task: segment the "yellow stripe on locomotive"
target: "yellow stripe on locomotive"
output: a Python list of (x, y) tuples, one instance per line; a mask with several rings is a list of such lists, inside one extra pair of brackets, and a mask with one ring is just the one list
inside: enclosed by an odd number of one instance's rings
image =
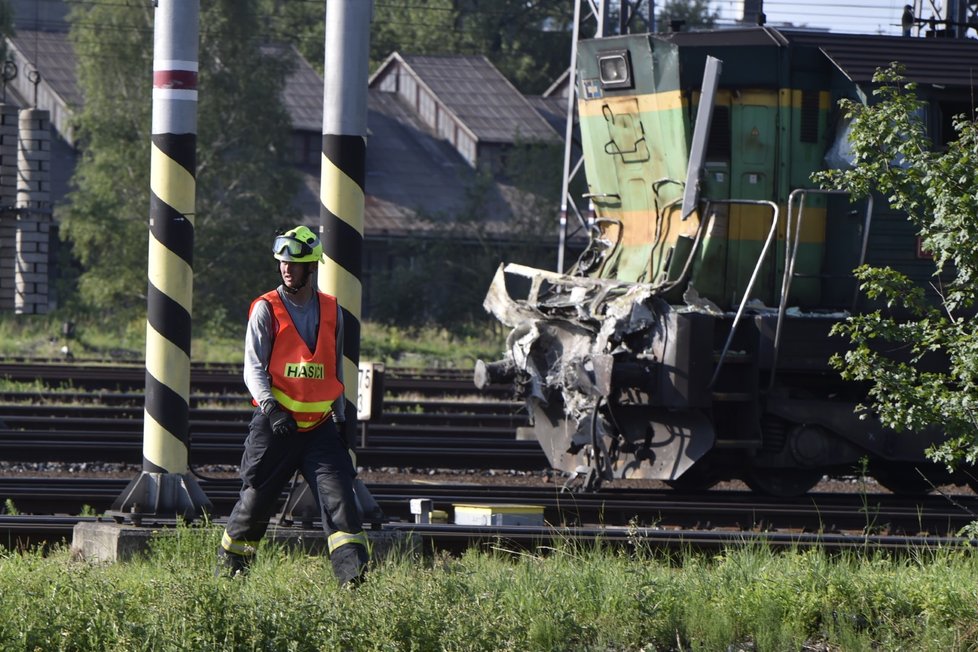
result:
[[(579, 113), (589, 198), (604, 239), (614, 249), (593, 276), (645, 283), (670, 277), (670, 270), (682, 267), (702, 218), (708, 220), (688, 278), (700, 295), (727, 309), (738, 304), (771, 225), (771, 209), (753, 205), (728, 205), (719, 202), (736, 198), (774, 201), (781, 209), (774, 255), (768, 257), (752, 297), (772, 306), (777, 300), (778, 280), (783, 273), (788, 194), (796, 187), (811, 187), (810, 174), (823, 167), (822, 154), (831, 94), (824, 89), (772, 88), (719, 89), (714, 107), (714, 121), (706, 154), (703, 196), (707, 199), (689, 219), (683, 220), (679, 211), (689, 158), (689, 150), (700, 92), (682, 78), (679, 48), (651, 35), (645, 38), (605, 39), (580, 44), (581, 85), (591, 91), (579, 93)], [(804, 212), (796, 269), (800, 280), (792, 285), (791, 302), (803, 306), (819, 305), (825, 238), (825, 200), (812, 199)], [(597, 90), (588, 80), (601, 73), (596, 64), (608, 47), (627, 52), (633, 78), (630, 88)]]

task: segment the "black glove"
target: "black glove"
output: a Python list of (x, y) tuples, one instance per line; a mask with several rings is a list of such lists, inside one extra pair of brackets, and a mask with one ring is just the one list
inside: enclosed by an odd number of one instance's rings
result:
[(268, 412), (268, 417), (273, 433), (278, 436), (288, 436), (296, 433), (298, 426), (294, 419), (290, 414), (276, 406)]

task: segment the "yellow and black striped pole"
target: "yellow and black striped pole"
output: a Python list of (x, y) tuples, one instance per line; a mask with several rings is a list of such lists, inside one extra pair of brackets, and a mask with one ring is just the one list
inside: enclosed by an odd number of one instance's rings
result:
[(210, 503), (189, 471), (188, 455), (191, 334), (195, 200), (199, 0), (157, 0), (154, 33), (152, 137), (150, 169), (151, 182), (146, 351), (146, 391), (143, 440), (143, 471), (116, 501), (110, 512), (133, 517), (146, 515), (195, 517), (210, 509)]
[[(369, 51), (369, 29), (373, 2), (369, 0), (328, 0), (325, 19), (324, 99), (321, 186), (321, 238), (326, 259), (320, 265), (318, 277), (320, 290), (336, 297), (343, 314), (344, 328), (344, 353), (343, 368), (347, 406), (346, 419), (352, 424), (356, 414), (360, 344), (362, 287), (361, 282), (365, 195), (367, 90)], [(356, 491), (361, 508), (367, 518), (380, 517), (379, 509), (362, 482), (357, 482)]]
[(321, 233), (326, 259), (320, 266), (318, 277), (321, 290), (336, 297), (343, 311), (345, 331), (344, 348), (344, 376), (349, 409), (356, 407), (360, 335), (361, 301), (361, 259), (363, 244), (366, 113), (369, 46), (369, 27), (372, 5), (371, 0), (331, 0), (327, 3), (325, 30), (323, 141), (321, 184)]

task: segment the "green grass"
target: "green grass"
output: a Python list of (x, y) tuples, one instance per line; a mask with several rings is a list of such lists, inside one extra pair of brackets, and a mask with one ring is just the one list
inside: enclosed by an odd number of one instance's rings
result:
[[(146, 324), (143, 319), (119, 324), (111, 318), (81, 318), (57, 313), (49, 315), (16, 315), (5, 313), (0, 315), (0, 357), (63, 358), (62, 347), (66, 345), (76, 360), (121, 361), (139, 362), (144, 359)], [(361, 330), (360, 359), (384, 363), (394, 367), (451, 368), (472, 369), (477, 358), (498, 359), (504, 349), (505, 333), (487, 320), (485, 324), (473, 325), (453, 333), (440, 328), (406, 329), (365, 322)], [(218, 330), (195, 328), (190, 351), (193, 361), (199, 363), (242, 363), (244, 321)], [(64, 335), (63, 325), (68, 321), (75, 325), (70, 339)]]
[(450, 368), (473, 369), (476, 359), (495, 360), (500, 358), (505, 348), (505, 331), (491, 324), (476, 325), (454, 333), (439, 328), (404, 329), (367, 322), (361, 328), (361, 360), (384, 362), (390, 366), (430, 368)]
[(73, 560), (68, 550), (0, 553), (0, 649), (35, 650), (515, 650), (525, 651), (600, 650), (974, 650), (978, 644), (978, 564), (972, 550), (835, 556), (817, 550), (773, 552), (762, 547), (732, 547), (718, 554), (661, 554), (640, 545), (629, 550), (577, 546), (568, 541), (538, 552), (515, 554), (497, 549), (422, 560), (398, 556), (381, 561), (356, 593), (337, 588), (326, 560), (264, 544), (250, 576), (225, 580), (212, 576), (218, 528), (187, 528), (159, 541), (147, 557), (125, 563), (99, 564)]

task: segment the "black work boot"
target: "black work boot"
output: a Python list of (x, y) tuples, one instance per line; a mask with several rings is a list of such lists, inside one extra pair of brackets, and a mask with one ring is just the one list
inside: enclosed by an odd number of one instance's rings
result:
[(233, 577), (247, 574), (251, 561), (251, 557), (237, 554), (228, 551), (220, 546), (217, 555), (217, 562), (215, 570), (215, 577)]
[(352, 589), (362, 583), (366, 577), (368, 557), (367, 551), (360, 544), (347, 544), (330, 553), (330, 559), (335, 575), (341, 586)]

